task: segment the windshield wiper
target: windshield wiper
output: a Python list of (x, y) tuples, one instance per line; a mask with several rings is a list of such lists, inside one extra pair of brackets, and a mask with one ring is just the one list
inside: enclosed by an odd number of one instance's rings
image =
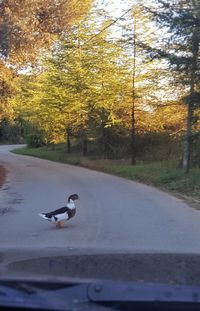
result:
[(177, 285), (171, 285), (140, 283), (127, 283), (103, 281), (101, 282), (56, 282), (42, 281), (38, 282), (30, 281), (4, 281), (0, 280), (0, 310), (6, 310), (6, 307), (13, 308), (39, 310), (114, 310), (145, 310), (175, 310), (172, 308), (176, 307), (176, 310), (199, 310), (200, 306), (200, 287)]

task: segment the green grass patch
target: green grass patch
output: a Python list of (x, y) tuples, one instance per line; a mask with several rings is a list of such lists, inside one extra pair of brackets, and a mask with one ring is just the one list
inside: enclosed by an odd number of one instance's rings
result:
[(179, 193), (186, 196), (190, 197), (200, 202), (200, 168), (195, 168), (191, 169), (189, 174), (185, 174), (182, 169), (178, 168), (175, 164), (171, 163), (164, 162), (162, 163), (158, 163), (138, 165), (134, 166), (128, 165), (112, 165), (106, 169), (107, 171), (114, 174), (151, 185), (155, 186), (162, 189), (175, 193)]
[(62, 148), (61, 150), (59, 149), (51, 150), (50, 148), (46, 147), (41, 147), (39, 148), (22, 148), (13, 150), (12, 152), (17, 154), (26, 155), (32, 156), (49, 160), (58, 162), (67, 163), (75, 165), (79, 165), (80, 164), (80, 160), (78, 154), (77, 156), (73, 155), (74, 156), (68, 155)]
[(57, 145), (54, 151), (46, 147), (36, 148), (32, 149), (28, 148), (23, 148), (12, 151), (17, 154), (29, 155), (49, 160), (81, 166), (101, 171), (112, 174), (158, 187), (158, 188), (169, 191), (173, 193), (184, 195), (194, 199), (200, 203), (200, 168), (194, 168), (190, 170), (189, 174), (185, 174), (182, 169), (178, 168), (176, 163), (170, 162), (159, 162), (147, 164), (141, 164), (134, 166), (130, 165), (128, 161), (116, 160), (97, 160), (87, 157), (83, 157), (78, 154), (67, 154), (63, 145)]

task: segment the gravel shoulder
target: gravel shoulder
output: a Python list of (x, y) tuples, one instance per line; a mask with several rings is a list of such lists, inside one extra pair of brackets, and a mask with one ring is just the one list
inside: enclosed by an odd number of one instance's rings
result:
[(0, 189), (2, 187), (5, 182), (6, 178), (6, 174), (7, 176), (6, 172), (6, 168), (5, 170), (4, 166), (0, 165)]

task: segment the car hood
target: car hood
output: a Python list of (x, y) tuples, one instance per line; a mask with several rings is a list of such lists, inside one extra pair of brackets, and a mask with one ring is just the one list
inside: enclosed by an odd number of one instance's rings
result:
[(199, 271), (200, 261), (200, 256), (199, 254), (147, 252), (114, 252), (110, 250), (71, 249), (49, 248), (47, 249), (9, 249), (1, 250), (0, 255), (0, 277), (24, 277), (32, 279), (56, 279), (74, 278), (79, 279), (123, 281), (134, 282), (148, 282), (169, 284), (200, 285), (200, 275)]

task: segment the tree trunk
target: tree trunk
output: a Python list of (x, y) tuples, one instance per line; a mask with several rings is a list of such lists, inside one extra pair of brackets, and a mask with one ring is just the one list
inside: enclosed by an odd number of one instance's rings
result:
[(55, 144), (53, 143), (51, 143), (51, 150), (54, 151), (55, 151)]
[(188, 104), (187, 127), (183, 151), (183, 168), (186, 174), (187, 172), (188, 174), (190, 167), (190, 163), (191, 143), (192, 133), (193, 113), (193, 97), (195, 90), (195, 76), (197, 68), (198, 57), (199, 47), (199, 42), (198, 35), (197, 31), (194, 31), (192, 37), (192, 44), (193, 62), (191, 67), (190, 88), (190, 99), (188, 103)]
[(83, 156), (87, 156), (88, 154), (88, 149), (87, 138), (83, 137), (82, 142), (82, 154)]
[(107, 138), (107, 131), (105, 127), (104, 126), (103, 124), (102, 131), (102, 137), (103, 153), (103, 158), (106, 159), (108, 158)]
[(188, 103), (188, 107), (187, 124), (186, 134), (185, 138), (183, 150), (183, 168), (186, 174), (187, 172), (188, 174), (190, 167), (190, 161), (191, 145), (192, 127), (192, 121), (193, 113), (192, 104), (190, 103)]
[(132, 116), (131, 116), (132, 118), (131, 123), (132, 121), (131, 134), (131, 164), (134, 165), (136, 164), (136, 153), (135, 155), (136, 151), (135, 138), (135, 106), (133, 101), (132, 108)]
[(136, 164), (136, 154), (135, 135), (135, 87), (136, 69), (136, 18), (134, 14), (134, 22), (133, 41), (133, 65), (132, 84), (132, 99), (131, 118), (131, 164), (134, 165)]
[(71, 130), (67, 129), (67, 153), (71, 153), (71, 144), (70, 135), (70, 131)]

